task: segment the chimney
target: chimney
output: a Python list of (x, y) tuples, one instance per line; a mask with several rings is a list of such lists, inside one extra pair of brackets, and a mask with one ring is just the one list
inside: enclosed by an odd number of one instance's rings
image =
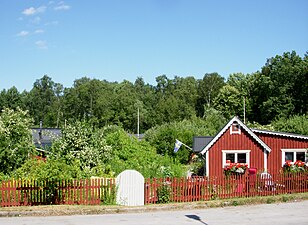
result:
[(39, 136), (39, 140), (43, 139), (42, 138), (42, 121), (40, 121), (40, 125)]

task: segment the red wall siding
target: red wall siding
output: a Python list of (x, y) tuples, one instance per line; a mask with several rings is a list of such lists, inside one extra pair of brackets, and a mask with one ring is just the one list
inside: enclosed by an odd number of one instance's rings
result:
[(261, 171), (264, 167), (264, 155), (262, 146), (253, 139), (246, 131), (241, 128), (241, 134), (230, 134), (230, 129), (227, 129), (225, 133), (219, 138), (209, 150), (209, 160), (208, 158), (209, 166), (209, 176), (215, 176), (219, 177), (223, 176), (222, 155), (222, 150), (251, 150), (250, 155), (250, 167), (254, 167)]
[(295, 138), (279, 136), (275, 135), (259, 133), (256, 133), (257, 135), (262, 140), (271, 148), (271, 152), (268, 157), (268, 171), (272, 173), (275, 173), (280, 171), (282, 167), (281, 168), (282, 154), (281, 149), (296, 148), (308, 148), (308, 140)]

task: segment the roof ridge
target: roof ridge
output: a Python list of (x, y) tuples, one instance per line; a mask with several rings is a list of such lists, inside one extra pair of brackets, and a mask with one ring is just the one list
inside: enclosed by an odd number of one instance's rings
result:
[(276, 135), (283, 136), (298, 138), (308, 139), (308, 136), (306, 135), (299, 134), (287, 132), (279, 131), (272, 131), (268, 130), (256, 129), (252, 128), (251, 130), (254, 132), (259, 133), (264, 133)]

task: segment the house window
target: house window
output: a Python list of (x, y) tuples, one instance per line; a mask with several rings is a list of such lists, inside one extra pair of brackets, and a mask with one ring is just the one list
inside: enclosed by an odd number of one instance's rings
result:
[(230, 134), (240, 134), (241, 132), (240, 125), (236, 122), (235, 122), (231, 125), (230, 130)]
[(235, 163), (235, 153), (226, 153), (226, 162), (231, 163)]
[(238, 153), (237, 156), (238, 159), (237, 160), (238, 163), (247, 163), (246, 157), (246, 153)]
[(250, 158), (250, 150), (223, 150), (222, 152), (223, 164), (222, 162), (223, 168), (229, 164), (230, 163), (244, 163), (248, 165), (249, 168)]
[(308, 162), (307, 151), (306, 149), (282, 149), (282, 166), (288, 161), (293, 163), (299, 160), (303, 162)]

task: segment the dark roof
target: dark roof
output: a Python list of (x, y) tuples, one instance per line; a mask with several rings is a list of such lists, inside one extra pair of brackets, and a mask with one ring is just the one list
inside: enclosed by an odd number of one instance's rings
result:
[(133, 136), (136, 137), (139, 141), (143, 139), (144, 139), (145, 134), (127, 134), (131, 137)]
[(61, 129), (57, 128), (32, 128), (32, 138), (35, 146), (38, 148), (46, 149), (51, 147), (53, 141), (58, 138), (61, 137)]
[(201, 152), (204, 148), (205, 146), (209, 144), (209, 142), (215, 137), (213, 136), (194, 136), (193, 139), (193, 151), (196, 152)]

